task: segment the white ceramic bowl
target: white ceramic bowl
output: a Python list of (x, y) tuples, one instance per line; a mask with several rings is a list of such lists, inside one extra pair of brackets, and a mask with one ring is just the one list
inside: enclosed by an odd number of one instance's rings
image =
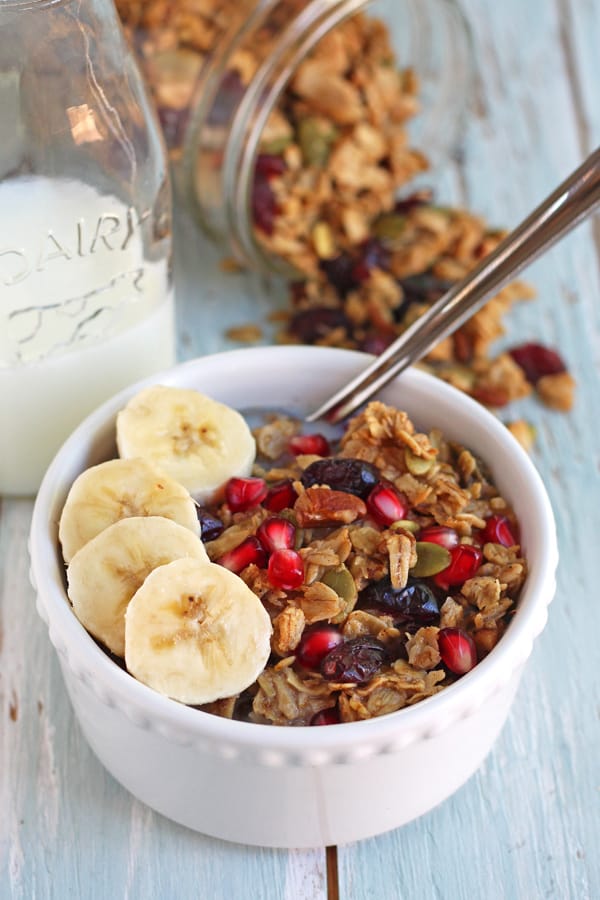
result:
[(499, 421), (463, 394), (418, 370), (406, 372), (379, 396), (408, 411), (418, 428), (439, 427), (449, 436), (461, 440), (490, 464), (498, 486), (514, 507), (521, 524), (522, 539), (530, 570), (514, 620), (496, 648), (472, 671), (441, 693), (400, 712), (367, 721), (314, 728), (287, 728), (232, 721), (193, 710), (157, 694), (119, 668), (99, 648), (75, 618), (66, 597), (57, 534), (59, 516), (69, 486), (84, 468), (114, 454), (114, 422), (116, 413), (143, 384), (162, 383), (195, 388), (238, 408), (276, 407), (302, 413), (312, 409), (365, 366), (365, 355), (342, 350), (302, 347), (276, 347), (234, 351), (188, 362), (125, 390), (97, 410), (66, 441), (47, 472), (35, 504), (30, 541), (33, 581), (38, 591), (38, 611), (47, 624), (77, 718), (92, 749), (113, 776), (135, 796), (169, 818), (206, 834), (249, 844), (286, 847), (322, 846), (360, 839), (398, 827), (429, 810), (449, 796), (474, 773), (490, 749), (505, 720), (534, 640), (546, 623), (548, 605), (554, 593), (557, 552), (553, 515), (543, 484), (527, 455)]

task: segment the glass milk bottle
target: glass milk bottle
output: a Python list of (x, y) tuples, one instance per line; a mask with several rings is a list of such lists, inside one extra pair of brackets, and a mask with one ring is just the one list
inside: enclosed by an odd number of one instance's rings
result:
[(126, 44), (111, 0), (0, 0), (0, 291), (0, 494), (33, 494), (48, 463), (70, 430), (93, 408), (124, 385), (166, 367), (174, 361), (174, 332), (171, 278), (171, 203), (166, 159), (157, 124), (135, 64)]

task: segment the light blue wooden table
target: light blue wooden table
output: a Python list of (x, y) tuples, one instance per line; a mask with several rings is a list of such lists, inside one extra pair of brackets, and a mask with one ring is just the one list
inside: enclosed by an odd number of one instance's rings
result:
[[(557, 594), (546, 630), (537, 644), (509, 722), (483, 768), (451, 800), (413, 824), (381, 837), (330, 851), (257, 850), (206, 838), (171, 823), (137, 803), (106, 774), (85, 743), (74, 720), (55, 659), (28, 585), (26, 539), (31, 511), (30, 501), (3, 501), (0, 520), (0, 898), (83, 898), (166, 898), (250, 898), (260, 900), (368, 900), (463, 900), (600, 899), (600, 555), (600, 219), (583, 226), (530, 272), (540, 298), (513, 311), (507, 340), (536, 339), (559, 346), (579, 383), (575, 408), (570, 415), (554, 414), (528, 398), (511, 411), (534, 422), (539, 430), (534, 459), (543, 476), (557, 515), (561, 553)], [(597, 0), (462, 0), (474, 31), (477, 60), (476, 94), (460, 160), (438, 175), (444, 202), (463, 202), (498, 224), (512, 226), (600, 141), (600, 5)], [(224, 327), (264, 318), (279, 300), (259, 278), (221, 275), (216, 253), (181, 219), (177, 238), (177, 270), (180, 353), (182, 359), (232, 346), (223, 337)]]

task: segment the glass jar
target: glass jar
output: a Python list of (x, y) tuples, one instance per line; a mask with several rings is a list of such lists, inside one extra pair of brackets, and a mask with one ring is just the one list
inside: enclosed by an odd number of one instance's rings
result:
[[(310, 276), (310, 254), (291, 251), (296, 238), (292, 221), (287, 234), (272, 241), (270, 212), (261, 218), (259, 193), (273, 172), (256, 172), (263, 156), (281, 156), (288, 167), (308, 168), (314, 160), (299, 160), (287, 146), (290, 109), (295, 121), (307, 133), (313, 127), (317, 155), (337, 140), (342, 140), (356, 125), (372, 127), (397, 147), (409, 139), (417, 151), (406, 153), (387, 181), (385, 170), (394, 169), (386, 158), (378, 160), (372, 184), (383, 184), (379, 197), (370, 186), (360, 202), (369, 208), (369, 219), (391, 207), (397, 190), (425, 167), (422, 149), (433, 167), (450, 154), (460, 137), (471, 75), (472, 53), (468, 25), (454, 0), (208, 0), (177, 0), (167, 8), (158, 0), (150, 0), (142, 10), (129, 0), (117, 0), (121, 13), (133, 33), (177, 167), (178, 192), (191, 206), (206, 232), (241, 263), (259, 270), (290, 272), (290, 265)], [(391, 124), (376, 113), (380, 92), (398, 93)], [(350, 212), (342, 240), (362, 239), (361, 225)], [(305, 219), (304, 247), (315, 241), (309, 214)], [(321, 82), (307, 63), (321, 65)], [(320, 234), (326, 244), (332, 235)], [(289, 142), (298, 144), (297, 132)]]
[(0, 494), (30, 494), (36, 490), (46, 466), (65, 437), (87, 413), (119, 388), (174, 362), (174, 329), (171, 278), (171, 200), (167, 161), (162, 136), (136, 63), (128, 47), (111, 0), (0, 0), (0, 114), (3, 126), (0, 165)]

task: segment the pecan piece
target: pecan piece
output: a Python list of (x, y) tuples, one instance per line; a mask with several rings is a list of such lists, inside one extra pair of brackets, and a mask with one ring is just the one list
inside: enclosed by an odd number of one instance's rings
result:
[(294, 507), (298, 524), (302, 527), (318, 526), (327, 523), (342, 523), (347, 524), (365, 516), (367, 511), (364, 502), (357, 496), (341, 491), (332, 490), (327, 487), (315, 486), (307, 489), (297, 500)]

